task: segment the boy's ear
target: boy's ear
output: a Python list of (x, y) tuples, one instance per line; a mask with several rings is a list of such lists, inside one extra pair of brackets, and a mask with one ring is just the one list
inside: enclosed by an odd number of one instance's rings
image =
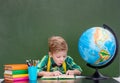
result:
[(49, 56), (52, 57), (52, 53), (50, 52), (49, 51)]

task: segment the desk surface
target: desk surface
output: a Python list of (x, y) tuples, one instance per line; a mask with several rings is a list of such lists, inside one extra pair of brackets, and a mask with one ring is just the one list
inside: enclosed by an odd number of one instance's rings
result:
[(78, 77), (74, 80), (43, 80), (39, 79), (36, 81), (21, 81), (11, 82), (7, 82), (3, 81), (0, 83), (120, 83), (120, 82), (119, 82), (116, 80), (112, 78), (105, 79), (99, 80), (86, 79), (85, 77)]

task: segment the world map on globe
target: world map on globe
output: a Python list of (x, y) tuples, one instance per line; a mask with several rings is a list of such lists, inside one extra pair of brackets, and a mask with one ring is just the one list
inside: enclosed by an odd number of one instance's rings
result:
[(78, 47), (80, 55), (86, 62), (94, 66), (102, 66), (110, 62), (114, 56), (115, 55), (116, 47), (116, 41), (114, 35), (108, 30), (101, 27), (93, 27), (89, 29), (84, 32), (80, 37), (78, 43)]

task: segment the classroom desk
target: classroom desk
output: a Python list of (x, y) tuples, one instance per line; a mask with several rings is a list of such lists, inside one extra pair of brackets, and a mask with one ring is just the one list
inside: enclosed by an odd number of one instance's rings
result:
[(99, 80), (95, 80), (87, 79), (84, 77), (80, 77), (82, 76), (78, 77), (74, 80), (73, 79), (69, 80), (41, 80), (39, 77), (37, 81), (21, 81), (11, 82), (7, 82), (3, 81), (0, 83), (120, 83), (120, 82), (112, 78), (105, 79)]

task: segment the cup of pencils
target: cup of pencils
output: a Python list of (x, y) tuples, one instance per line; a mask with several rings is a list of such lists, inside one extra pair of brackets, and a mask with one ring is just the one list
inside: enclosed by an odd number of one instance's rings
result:
[(28, 68), (29, 80), (37, 80), (37, 68), (36, 63), (32, 62), (32, 64), (30, 61), (26, 61), (28, 66)]

